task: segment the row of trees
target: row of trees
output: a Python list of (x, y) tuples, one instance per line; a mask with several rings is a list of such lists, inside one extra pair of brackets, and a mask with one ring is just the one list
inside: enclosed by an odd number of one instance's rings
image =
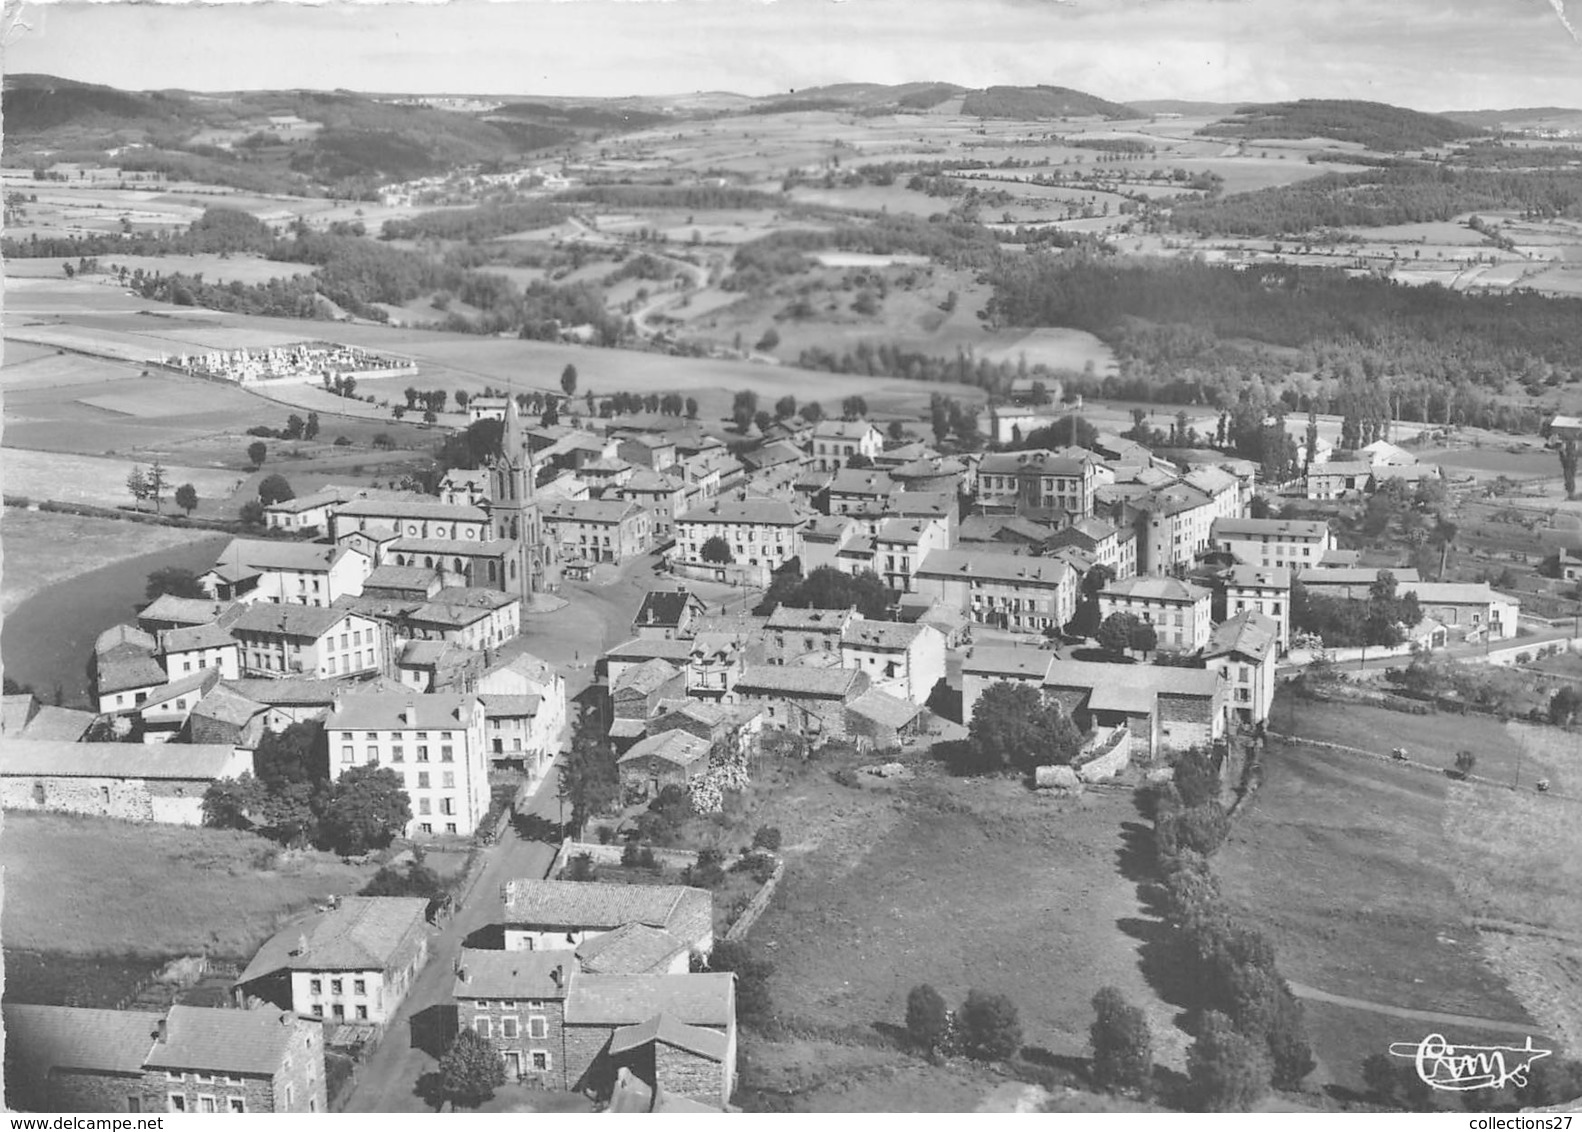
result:
[(1395, 574), (1382, 569), (1371, 586), (1368, 599), (1351, 599), (1325, 596), (1311, 591), (1299, 580), (1293, 582), (1290, 607), (1292, 632), (1318, 634), (1327, 647), (1393, 646), (1405, 640), (1405, 630), (1421, 622), (1422, 612), (1415, 592), (1399, 596)]
[[(152, 500), (156, 514), (160, 511), (165, 491), (169, 488), (168, 473), (162, 463), (156, 458), (147, 469), (137, 464), (129, 471), (125, 484), (139, 510), (143, 502)], [(198, 506), (199, 500), (194, 484), (186, 483), (176, 487), (174, 493), (175, 504), (190, 515)]]

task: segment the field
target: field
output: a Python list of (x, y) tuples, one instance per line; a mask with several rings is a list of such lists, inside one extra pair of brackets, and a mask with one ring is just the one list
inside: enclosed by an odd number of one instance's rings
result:
[[(7, 448), (4, 455), (6, 493), (33, 499), (47, 499), (112, 507), (131, 505), (132, 499), (126, 488), (126, 477), (136, 463), (146, 463), (146, 459), (133, 457), (105, 458)], [(166, 469), (171, 491), (180, 484), (193, 483), (201, 499), (229, 498), (241, 485), (244, 473), (227, 470), (171, 465)], [(168, 513), (178, 512), (167, 493), (165, 504)], [(243, 455), (244, 444), (237, 442), (238, 455)], [(151, 502), (144, 509), (152, 510)]]
[(788, 1025), (828, 1023), (866, 1031), (903, 1023), (908, 989), (929, 981), (952, 1003), (975, 987), (1012, 994), (1019, 1006), (1025, 1043), (1059, 1056), (1082, 1056), (1091, 1019), (1090, 995), (1100, 985), (1115, 984), (1150, 1014), (1157, 1061), (1180, 1069), (1187, 1038), (1174, 1024), (1174, 1011), (1158, 1000), (1139, 968), (1139, 947), (1155, 926), (1139, 902), (1137, 881), (1127, 873), (1140, 829), (1129, 795), (1095, 794), (1064, 802), (1034, 796), (1015, 782), (934, 779), (927, 773), (894, 795), (811, 782), (788, 791), (784, 803), (801, 818), (786, 817), (788, 871), (775, 899), (750, 938), (776, 963), (773, 992), (778, 1018)]
[(1421, 716), (1353, 703), (1323, 703), (1282, 696), (1271, 713), (1270, 724), (1282, 732), (1386, 755), (1396, 747), (1404, 747), (1413, 761), (1436, 767), (1452, 768), (1457, 751), (1468, 748), (1477, 756), (1476, 775), (1507, 784), (1516, 775), (1518, 758), (1522, 759), (1521, 776), (1525, 784), (1545, 774), (1558, 784), (1565, 770), (1524, 748), (1519, 735), (1489, 716), (1440, 712)]
[(332, 855), (309, 851), (287, 854), (261, 838), (247, 833), (52, 815), (9, 814), (0, 835), (6, 862), (6, 899), (2, 922), (7, 947), (82, 955), (172, 956), (199, 952), (245, 960), (289, 915), (329, 896), (357, 892), (377, 868), (371, 865), (352, 865)]
[(196, 530), (8, 507), (0, 520), (4, 543), (4, 570), (0, 577), (0, 614), (8, 615), (28, 597), (55, 583), (87, 571), (128, 558), (213, 538), (211, 533)]
[[(1535, 1039), (1561, 1037), (1493, 963), (1472, 922), (1488, 905), (1472, 896), (1473, 888), (1512, 879), (1524, 868), (1577, 848), (1571, 804), (1464, 784), (1348, 755), (1276, 742), (1266, 760), (1266, 783), (1233, 822), (1231, 837), (1214, 861), (1224, 892), (1277, 947), (1283, 973), (1296, 984), (1376, 1004), (1372, 1010), (1314, 1005), (1312, 1034), (1324, 1079), (1358, 1088), (1360, 1062), (1384, 1041), (1420, 1039), (1426, 1022), (1389, 1016), (1391, 1009), (1435, 1011), (1519, 1027), (1531, 1024)], [(1480, 828), (1506, 821), (1514, 806), (1531, 800), (1548, 806), (1547, 830), (1562, 838), (1540, 851), (1510, 835), (1491, 842), (1480, 837)], [(1433, 1024), (1452, 1040), (1476, 1040), (1483, 1027), (1470, 1023), (1461, 1026)], [(1510, 887), (1508, 900), (1525, 905), (1525, 888)], [(1564, 877), (1556, 877), (1548, 892), (1564, 891)]]

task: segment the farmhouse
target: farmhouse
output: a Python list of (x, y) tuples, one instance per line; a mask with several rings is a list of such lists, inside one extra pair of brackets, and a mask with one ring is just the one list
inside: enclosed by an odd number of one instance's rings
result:
[(1210, 631), (1212, 594), (1209, 590), (1173, 578), (1144, 576), (1109, 583), (1099, 594), (1100, 613), (1104, 619), (1116, 613), (1129, 613), (1155, 628), (1159, 648), (1191, 653), (1206, 643)]
[(856, 669), (762, 665), (747, 667), (737, 680), (729, 702), (761, 707), (765, 711), (766, 726), (794, 731), (811, 740), (843, 737), (846, 732), (845, 708), (869, 688), (869, 677)]
[(261, 999), (297, 1014), (337, 1022), (384, 1024), (392, 1017), (429, 955), (430, 926), (426, 914), (429, 902), (425, 897), (334, 897), (330, 907), (310, 913), (288, 924), (263, 944), (236, 982), (233, 992), (238, 1005), (246, 1005), (247, 999)]
[(714, 944), (712, 896), (707, 890), (679, 885), (653, 886), (598, 882), (577, 882), (521, 878), (508, 880), (502, 887), (504, 938), (506, 951), (554, 951), (568, 953), (586, 942), (633, 922), (666, 931), (692, 951), (707, 954)]
[(203, 793), (216, 781), (253, 771), (252, 752), (227, 745), (90, 743), (7, 738), (0, 746), (0, 807), (9, 810), (81, 814), (138, 822), (201, 825)]
[(360, 594), (363, 582), (374, 567), (369, 556), (348, 548), (309, 543), (240, 539), (233, 539), (209, 570), (198, 578), (200, 584), (215, 600), (291, 604), (326, 607), (342, 596)]
[(1519, 604), (1516, 599), (1492, 590), (1487, 583), (1410, 582), (1398, 584), (1398, 593), (1402, 596), (1408, 593), (1416, 593), (1424, 617), (1439, 621), (1455, 635), (1468, 636), (1484, 635), (1491, 640), (1508, 639), (1517, 636)]
[(1052, 662), (1044, 682), (1045, 693), (1055, 698), (1080, 727), (1127, 727), (1132, 744), (1142, 743), (1142, 752), (1151, 758), (1215, 742), (1224, 737), (1226, 726), (1226, 686), (1217, 670), (1146, 665), (1121, 665), (1057, 659)]
[(339, 505), (357, 497), (359, 493), (355, 488), (333, 485), (329, 485), (307, 495), (268, 504), (263, 508), (267, 529), (297, 534), (327, 532), (331, 513)]
[(484, 710), (476, 695), (441, 693), (424, 695), (392, 694), (337, 695), (325, 722), (331, 779), (355, 766), (376, 765), (395, 770), (412, 801), (413, 818), (406, 831), (406, 836), (441, 834), (471, 836), (489, 809), (488, 759), (485, 745)]
[(7, 1042), (6, 1102), (9, 1108), (35, 1112), (173, 1113), (327, 1112), (322, 1025), (274, 1009), (232, 1010), (176, 1005), (161, 1013), (6, 1003), (2, 1010)]
[(638, 638), (684, 639), (695, 635), (697, 623), (709, 612), (705, 602), (683, 586), (670, 590), (660, 590), (647, 592), (631, 625)]
[(1219, 670), (1228, 692), (1229, 707), (1234, 720), (1245, 726), (1261, 725), (1268, 719), (1275, 689), (1275, 669), (1279, 640), (1279, 623), (1258, 611), (1249, 607), (1215, 628), (1202, 654), (1207, 668)]
[(379, 565), (370, 573), (363, 586), (362, 597), (367, 598), (403, 601), (423, 602), (435, 596), (441, 588), (441, 577), (435, 569), (421, 567), (388, 565)]
[(944, 636), (934, 627), (922, 624), (868, 620), (858, 617), (849, 621), (841, 632), (839, 646), (842, 667), (861, 671), (869, 677), (873, 688), (920, 706), (927, 702), (938, 683), (946, 678), (946, 648)]
[(842, 641), (846, 628), (859, 617), (854, 608), (832, 610), (799, 608), (781, 605), (776, 607), (765, 624), (763, 636), (767, 663), (778, 664), (791, 662), (808, 663), (805, 659), (810, 653), (826, 658), (828, 665), (838, 665)]
[(1352, 493), (1368, 493), (1373, 485), (1373, 466), (1370, 462), (1331, 461), (1313, 465), (1306, 474), (1306, 497), (1311, 500), (1328, 500), (1341, 499)]
[(674, 785), (684, 788), (708, 771), (711, 743), (683, 730), (676, 729), (653, 734), (637, 741), (618, 761), (623, 797), (629, 804), (638, 799), (651, 799), (667, 786)]
[(1232, 555), (1244, 565), (1287, 567), (1296, 575), (1316, 566), (1325, 553), (1335, 547), (1334, 534), (1326, 521), (1236, 518), (1215, 520), (1211, 534), (1215, 550)]
[(1420, 582), (1418, 571), (1410, 567), (1333, 567), (1308, 571), (1300, 578), (1300, 584), (1311, 594), (1350, 600), (1367, 600), (1372, 588), (1382, 574), (1389, 573), (1395, 577), (1399, 590), (1403, 592), (1408, 585), (1415, 586)]

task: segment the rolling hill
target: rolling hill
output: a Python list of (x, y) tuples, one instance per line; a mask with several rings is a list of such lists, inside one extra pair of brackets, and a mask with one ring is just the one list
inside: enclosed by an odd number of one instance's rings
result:
[(1389, 152), (1426, 148), (1479, 136), (1484, 130), (1445, 117), (1374, 102), (1350, 100), (1324, 100), (1309, 99), (1290, 102), (1244, 105), (1231, 115), (1198, 131), (1200, 135), (1236, 139), (1287, 139), (1324, 138), (1361, 145), (1370, 150)]
[(1034, 87), (992, 86), (984, 90), (970, 92), (964, 101), (963, 113), (970, 116), (1030, 120), (1053, 118), (1098, 117), (1109, 119), (1133, 119), (1147, 116), (1134, 107), (1110, 102), (1084, 92), (1057, 86), (1040, 85)]

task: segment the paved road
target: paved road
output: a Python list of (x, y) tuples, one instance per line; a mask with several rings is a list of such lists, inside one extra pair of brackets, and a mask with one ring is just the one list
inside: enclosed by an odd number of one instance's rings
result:
[[(523, 840), (511, 828), (487, 853), (487, 864), (466, 902), (458, 908), (449, 925), (431, 941), (431, 957), (387, 1029), (383, 1044), (362, 1067), (344, 1110), (350, 1112), (412, 1111), (413, 1089), (419, 1077), (436, 1067), (436, 1060), (410, 1043), (410, 1022), (415, 1014), (450, 1003), (455, 961), (467, 936), (500, 921), (499, 888), (512, 877), (545, 877), (556, 849), (547, 842)], [(558, 766), (549, 771), (531, 806), (531, 812), (554, 823), (560, 819), (557, 797)]]

